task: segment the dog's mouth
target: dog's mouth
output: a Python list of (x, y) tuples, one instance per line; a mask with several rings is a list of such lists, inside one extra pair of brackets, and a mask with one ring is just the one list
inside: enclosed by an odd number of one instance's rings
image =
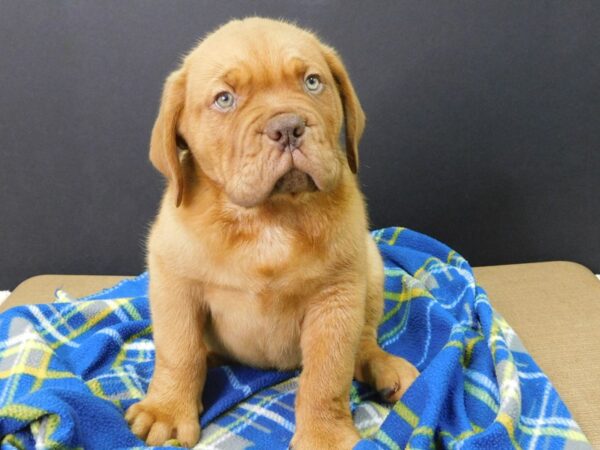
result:
[(314, 192), (318, 190), (318, 188), (311, 176), (306, 173), (294, 168), (289, 171), (280, 178), (276, 183), (271, 194), (271, 195), (280, 194), (290, 194), (294, 195), (303, 192)]

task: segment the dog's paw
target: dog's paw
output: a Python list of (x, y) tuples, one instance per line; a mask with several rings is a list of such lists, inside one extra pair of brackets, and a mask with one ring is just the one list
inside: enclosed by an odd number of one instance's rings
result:
[(381, 356), (370, 360), (372, 374), (374, 379), (374, 386), (384, 401), (391, 403), (398, 401), (418, 376), (419, 372), (411, 363), (404, 359), (390, 354), (382, 352)]
[(192, 447), (199, 441), (200, 435), (200, 428), (198, 415), (197, 411), (182, 412), (180, 408), (171, 408), (167, 405), (162, 406), (147, 398), (133, 405), (126, 411), (125, 418), (134, 434), (151, 446), (159, 446), (171, 439), (176, 439), (182, 445), (188, 447)]
[(290, 444), (290, 449), (295, 450), (313, 450), (317, 449), (330, 450), (349, 450), (353, 448), (360, 439), (360, 435), (354, 426), (351, 424), (338, 424), (320, 423), (319, 426), (313, 426), (305, 425), (301, 430), (297, 429)]

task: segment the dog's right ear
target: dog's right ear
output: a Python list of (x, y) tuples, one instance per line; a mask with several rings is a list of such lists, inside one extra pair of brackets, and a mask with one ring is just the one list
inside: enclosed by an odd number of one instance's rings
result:
[(177, 142), (178, 138), (178, 121), (184, 106), (186, 83), (186, 77), (183, 68), (170, 74), (164, 85), (160, 107), (152, 132), (150, 147), (150, 162), (168, 179), (169, 183), (174, 183), (176, 190), (176, 206), (178, 207), (182, 202), (184, 190), (184, 174), (179, 159)]

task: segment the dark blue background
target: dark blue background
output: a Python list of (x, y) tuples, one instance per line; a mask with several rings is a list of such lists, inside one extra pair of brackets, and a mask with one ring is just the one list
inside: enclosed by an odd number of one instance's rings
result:
[(600, 271), (600, 3), (589, 1), (554, 2), (514, 1), (228, 1), (0, 1), (0, 288), (12, 288), (24, 278), (41, 273), (139, 274), (144, 268), (144, 238), (160, 197), (162, 181), (147, 160), (148, 142), (164, 78), (203, 34), (231, 18), (254, 14), (290, 18), (316, 31), (343, 54), (369, 120), (361, 149), (361, 180), (369, 203), (373, 228), (400, 224), (435, 236), (463, 254), (474, 265), (558, 259), (574, 260)]

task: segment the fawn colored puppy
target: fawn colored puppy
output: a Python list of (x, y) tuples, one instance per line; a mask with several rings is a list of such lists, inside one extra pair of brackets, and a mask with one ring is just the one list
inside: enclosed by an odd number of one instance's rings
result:
[[(360, 439), (348, 407), (352, 378), (372, 384), (389, 403), (398, 400), (419, 373), (408, 361), (385, 352), (377, 344), (377, 327), (383, 313), (383, 264), (375, 244), (369, 234), (366, 206), (357, 181), (358, 145), (365, 123), (364, 113), (340, 57), (312, 33), (285, 22), (258, 18), (231, 21), (203, 39), (166, 80), (159, 112), (151, 135), (150, 160), (169, 181), (148, 241), (151, 309), (156, 349), (155, 371), (146, 397), (125, 413), (133, 432), (152, 446), (173, 438), (190, 447), (200, 439), (199, 418), (208, 365), (218, 360), (229, 360), (260, 368), (291, 369), (302, 367), (296, 401), (296, 429), (291, 444), (294, 449), (349, 449)], [(344, 145), (339, 144), (342, 127), (345, 135)]]

